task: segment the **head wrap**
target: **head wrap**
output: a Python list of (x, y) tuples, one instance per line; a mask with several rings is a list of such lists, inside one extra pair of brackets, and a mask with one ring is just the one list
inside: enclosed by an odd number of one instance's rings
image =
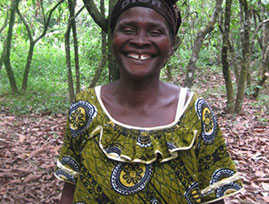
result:
[(113, 31), (115, 27), (117, 20), (122, 13), (128, 9), (132, 7), (138, 7), (136, 6), (146, 7), (150, 8), (154, 10), (164, 17), (168, 23), (174, 37), (177, 34), (179, 27), (181, 23), (181, 18), (180, 13), (177, 9), (175, 4), (177, 0), (118, 0), (112, 11), (112, 12), (110, 20), (110, 26), (112, 30)]

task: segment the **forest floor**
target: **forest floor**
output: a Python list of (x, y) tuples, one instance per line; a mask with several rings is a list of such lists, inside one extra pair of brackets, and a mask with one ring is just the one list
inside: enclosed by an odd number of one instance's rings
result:
[[(58, 203), (61, 194), (61, 190), (63, 183), (58, 181), (53, 174), (54, 169), (58, 152), (62, 143), (65, 125), (66, 116), (62, 114), (50, 114), (46, 113), (18, 116), (10, 114), (7, 107), (2, 107), (0, 110), (0, 182), (0, 204), (17, 204)], [(226, 204), (262, 204), (269, 203), (269, 128), (268, 123), (269, 119), (268, 110), (263, 107), (253, 106), (256, 101), (247, 98), (244, 102), (242, 114), (236, 117), (232, 115), (226, 114), (224, 109), (226, 100), (225, 95), (211, 93), (207, 98), (216, 114), (221, 128), (224, 134), (231, 155), (235, 162), (244, 182), (245, 191), (241, 193), (226, 199)], [(201, 93), (205, 89), (207, 87), (201, 87)], [(210, 86), (218, 86), (218, 82)]]

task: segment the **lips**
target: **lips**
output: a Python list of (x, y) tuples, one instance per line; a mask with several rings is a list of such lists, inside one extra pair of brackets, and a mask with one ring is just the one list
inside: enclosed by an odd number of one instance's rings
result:
[(151, 55), (147, 54), (142, 54), (132, 53), (128, 53), (127, 56), (133, 59), (140, 60), (142, 61), (147, 60), (151, 58)]

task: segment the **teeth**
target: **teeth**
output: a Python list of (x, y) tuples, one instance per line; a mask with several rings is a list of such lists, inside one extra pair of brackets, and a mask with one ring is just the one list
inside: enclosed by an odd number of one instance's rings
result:
[(141, 55), (140, 58), (142, 60), (146, 60), (150, 58), (150, 56), (148, 55)]
[(135, 59), (139, 59), (139, 55), (134, 53), (130, 53), (129, 55), (128, 53), (128, 56)]
[(146, 60), (150, 58), (150, 55), (145, 54), (139, 55), (134, 53), (130, 53), (128, 54), (127, 55), (127, 56), (132, 58), (135, 59)]

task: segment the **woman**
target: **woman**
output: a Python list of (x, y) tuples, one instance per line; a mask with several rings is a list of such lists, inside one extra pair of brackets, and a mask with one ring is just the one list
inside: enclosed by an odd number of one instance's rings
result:
[(180, 24), (180, 16), (175, 7), (175, 2), (160, 0), (119, 0), (113, 10), (110, 25), (113, 31), (113, 39), (112, 44), (114, 55), (120, 67), (120, 79), (115, 82), (79, 93), (70, 108), (64, 142), (57, 164), (56, 177), (66, 182), (62, 194), (61, 203), (148, 203), (178, 203), (182, 204), (201, 203), (224, 203), (223, 198), (240, 191), (243, 187), (238, 175), (226, 148), (224, 140), (213, 113), (207, 102), (190, 91), (159, 80), (160, 71), (173, 51), (174, 40)]

